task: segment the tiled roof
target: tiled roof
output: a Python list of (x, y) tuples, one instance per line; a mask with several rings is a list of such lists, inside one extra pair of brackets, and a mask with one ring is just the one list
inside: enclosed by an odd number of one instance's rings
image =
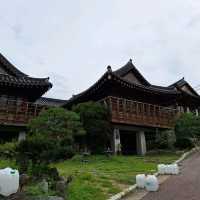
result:
[(52, 87), (52, 84), (50, 83), (48, 78), (40, 78), (24, 77), (16, 77), (4, 74), (0, 74), (0, 85), (3, 86), (7, 86), (24, 87), (30, 88), (33, 87), (39, 87), (41, 86), (48, 87), (48, 88)]
[(122, 77), (128, 73), (128, 72), (132, 70), (135, 76), (145, 85), (150, 85), (150, 84), (143, 76), (135, 66), (133, 65), (132, 60), (131, 58), (128, 63), (122, 67), (115, 71), (113, 72), (117, 75), (121, 77)]
[(197, 96), (199, 99), (200, 97), (199, 95), (195, 90), (184, 78), (184, 77), (181, 79), (169, 86), (169, 88), (175, 88), (180, 89), (185, 85), (187, 85), (193, 93), (195, 95), (193, 96)]
[(175, 95), (179, 95), (179, 92), (173, 89), (166, 87), (157, 86), (151, 85), (151, 84), (147, 86), (130, 82), (127, 80), (119, 76), (116, 72), (117, 71), (112, 72), (110, 65), (108, 68), (108, 71), (94, 84), (89, 88), (81, 93), (75, 95), (66, 102), (66, 105), (71, 103), (85, 96), (89, 95), (93, 93), (101, 87), (101, 85), (106, 84), (104, 83), (111, 80), (108, 77), (110, 76), (112, 80), (113, 81), (120, 84), (124, 87), (124, 86), (128, 88), (143, 91), (147, 93), (162, 94)]
[(183, 76), (183, 78), (177, 81), (169, 86), (171, 88), (177, 86), (181, 87), (182, 86), (186, 84), (187, 84), (187, 83), (184, 78)]
[[(119, 69), (113, 72), (110, 66), (107, 67), (107, 71), (99, 80), (86, 90), (76, 95), (73, 95), (73, 97), (69, 99), (65, 105), (70, 105), (74, 103), (74, 102), (78, 102), (83, 99), (87, 99), (87, 97), (94, 95), (95, 91), (97, 91), (100, 87), (106, 83), (110, 82), (111, 84), (111, 81), (120, 84), (124, 87), (126, 87), (130, 89), (139, 90), (149, 94), (151, 93), (157, 95), (169, 95), (179, 97), (181, 94), (183, 92), (176, 89), (175, 85), (181, 85), (187, 83), (184, 79), (179, 80), (179, 81), (172, 85), (166, 87), (154, 85), (150, 84), (142, 75), (132, 63), (131, 59), (128, 63)], [(123, 77), (131, 71), (132, 70), (135, 76), (139, 79), (142, 84), (138, 84), (134, 82), (131, 82), (125, 78)]]
[(12, 64), (0, 53), (0, 62), (1, 66), (2, 66), (4, 67), (6, 71), (8, 71), (9, 74), (14, 76), (21, 77), (28, 76), (19, 70)]
[(13, 65), (1, 54), (0, 55), (0, 67), (4, 69), (5, 72), (7, 72), (6, 74), (2, 73), (0, 75), (0, 84), (1, 86), (5, 86), (24, 87), (29, 88), (36, 87), (46, 87), (47, 89), (47, 90), (52, 87), (52, 85), (49, 81), (49, 78), (34, 78), (29, 76), (25, 74), (19, 70)]

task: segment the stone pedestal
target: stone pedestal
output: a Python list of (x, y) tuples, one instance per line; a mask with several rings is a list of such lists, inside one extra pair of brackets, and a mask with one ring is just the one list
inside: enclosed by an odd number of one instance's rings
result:
[(121, 144), (120, 137), (120, 133), (119, 129), (114, 129), (113, 134), (113, 150), (114, 154), (116, 154), (120, 152), (121, 154)]
[(137, 154), (140, 155), (145, 155), (146, 153), (146, 142), (145, 135), (144, 131), (140, 131), (136, 133), (138, 134), (136, 136), (137, 144)]
[(19, 133), (18, 140), (19, 142), (25, 140), (26, 138), (26, 133), (27, 132), (23, 131)]

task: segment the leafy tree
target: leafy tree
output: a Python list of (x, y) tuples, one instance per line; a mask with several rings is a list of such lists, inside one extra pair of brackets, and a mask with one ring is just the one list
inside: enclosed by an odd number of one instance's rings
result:
[(200, 137), (200, 117), (198, 117), (192, 113), (185, 113), (177, 120), (175, 128), (176, 137), (178, 146), (182, 146), (185, 147), (187, 146), (192, 147), (195, 142), (199, 141)]
[(176, 143), (176, 138), (175, 131), (173, 130), (167, 130), (163, 131), (159, 131), (156, 135), (155, 143), (157, 147), (157, 148), (162, 149), (173, 149), (174, 147), (175, 141)]
[(86, 141), (85, 141), (91, 151), (96, 152), (102, 152), (109, 144), (111, 132), (111, 128), (109, 120), (109, 113), (107, 108), (103, 105), (97, 102), (84, 102), (86, 103), (81, 103), (73, 107), (73, 111), (79, 114), (85, 130), (86, 130), (86, 138), (85, 136)]
[(73, 139), (73, 136), (78, 135), (83, 135), (85, 132), (83, 128), (82, 124), (80, 121), (80, 117), (77, 113), (70, 111), (66, 110), (63, 108), (51, 108), (42, 112), (41, 112), (39, 116), (31, 121), (30, 121), (29, 125), (30, 131), (33, 134), (40, 134), (41, 136), (59, 139), (69, 138)]
[(31, 167), (36, 167), (33, 165), (41, 166), (57, 160), (66, 159), (71, 158), (74, 154), (74, 143), (73, 143), (75, 135), (81, 135), (85, 134), (85, 130), (84, 130), (81, 122), (80, 121), (80, 117), (77, 113), (60, 108), (51, 108), (40, 113), (40, 115), (29, 123), (30, 133), (27, 140), (20, 142), (16, 149), (17, 153), (17, 161), (22, 171), (26, 171), (29, 167), (29, 163), (32, 163)]

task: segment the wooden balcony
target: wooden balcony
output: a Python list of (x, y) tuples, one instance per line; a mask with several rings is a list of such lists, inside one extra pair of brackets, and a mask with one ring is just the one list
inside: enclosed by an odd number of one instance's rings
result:
[(28, 102), (18, 101), (9, 100), (5, 101), (0, 101), (0, 125), (11, 125), (22, 126), (26, 126), (29, 121), (35, 117), (39, 115), (39, 114), (42, 110), (47, 109), (47, 107), (32, 103)]
[(174, 127), (175, 123), (175, 119), (176, 119), (179, 113), (177, 109), (172, 109), (172, 108), (155, 105), (139, 102), (134, 101), (121, 98), (111, 97), (109, 97), (104, 100), (109, 106), (111, 114), (111, 121), (114, 123), (126, 124), (131, 125), (150, 127), (166, 128), (170, 128)]

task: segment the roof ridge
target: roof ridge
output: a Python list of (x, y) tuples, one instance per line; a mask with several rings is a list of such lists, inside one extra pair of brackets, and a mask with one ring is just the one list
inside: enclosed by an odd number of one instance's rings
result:
[(162, 91), (175, 92), (174, 90), (170, 90), (170, 89), (166, 87), (167, 88), (160, 86), (156, 87), (155, 85), (151, 85), (151, 84), (148, 86), (135, 83), (133, 83), (125, 79), (124, 79), (116, 74), (114, 72), (113, 75), (127, 83), (131, 85), (137, 86), (137, 87), (145, 89), (150, 90)]
[(132, 59), (130, 59), (126, 64), (117, 70), (114, 71), (114, 73), (121, 77), (127, 74), (129, 71), (134, 70), (136, 77), (137, 77), (143, 81), (141, 82), (145, 85), (149, 85), (149, 86), (151, 85), (135, 66), (132, 61)]
[(188, 82), (184, 80), (186, 79), (183, 77), (182, 78), (170, 85), (167, 87), (172, 87), (179, 83), (179, 82), (183, 81)]

